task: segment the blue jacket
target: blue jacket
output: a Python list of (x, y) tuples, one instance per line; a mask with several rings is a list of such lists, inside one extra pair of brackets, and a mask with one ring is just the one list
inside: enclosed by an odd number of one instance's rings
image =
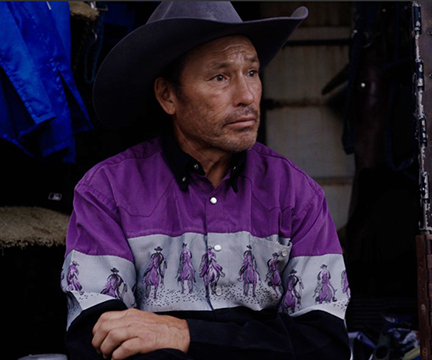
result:
[(74, 82), (70, 65), (71, 60), (70, 17), (68, 2), (0, 2), (0, 137), (17, 145), (30, 156), (45, 157), (64, 149), (63, 161), (75, 162), (75, 149), (74, 134), (91, 129), (86, 109)]

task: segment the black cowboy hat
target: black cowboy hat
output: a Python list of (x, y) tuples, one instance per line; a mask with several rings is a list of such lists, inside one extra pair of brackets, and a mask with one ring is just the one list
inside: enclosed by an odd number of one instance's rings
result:
[(145, 101), (158, 74), (180, 56), (199, 45), (217, 38), (230, 35), (243, 35), (249, 38), (256, 48), (262, 69), (271, 61), (285, 43), (293, 31), (308, 14), (306, 7), (300, 7), (289, 17), (281, 17), (243, 22), (231, 4), (223, 1), (167, 2), (163, 1), (155, 10), (145, 25), (136, 29), (119, 42), (106, 57), (98, 71), (93, 90), (93, 104), (99, 120), (105, 125), (115, 127), (132, 125), (142, 118), (145, 112)]

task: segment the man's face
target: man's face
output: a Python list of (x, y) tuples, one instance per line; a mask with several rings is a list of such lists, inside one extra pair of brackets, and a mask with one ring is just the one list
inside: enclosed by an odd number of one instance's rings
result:
[(187, 55), (180, 78), (180, 91), (174, 95), (175, 110), (173, 116), (176, 134), (200, 149), (226, 153), (232, 153), (242, 151), (252, 147), (256, 140), (260, 119), (260, 110), (259, 106), (262, 90), (261, 82), (258, 74), (259, 62), (255, 48), (248, 38), (241, 36), (228, 36), (211, 41), (194, 49)]

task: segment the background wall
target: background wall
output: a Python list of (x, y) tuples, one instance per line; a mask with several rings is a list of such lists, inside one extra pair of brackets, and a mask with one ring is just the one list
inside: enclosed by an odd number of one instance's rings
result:
[(262, 17), (289, 16), (298, 6), (305, 5), (309, 10), (309, 16), (294, 33), (287, 45), (264, 71), (264, 96), (267, 107), (266, 116), (266, 142), (269, 147), (291, 159), (317, 181), (324, 189), (331, 213), (338, 229), (344, 226), (347, 220), (354, 170), (353, 154), (348, 156), (344, 153), (341, 142), (343, 126), (341, 106), (343, 106), (342, 85), (324, 97), (321, 93), (326, 84), (348, 64), (348, 41), (351, 31), (351, 12), (352, 4), (348, 2), (321, 3), (315, 2), (263, 2), (261, 5)]

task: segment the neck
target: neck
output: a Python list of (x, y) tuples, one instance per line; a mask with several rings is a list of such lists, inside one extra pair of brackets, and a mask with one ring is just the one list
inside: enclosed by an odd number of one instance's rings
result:
[(218, 186), (228, 172), (233, 154), (217, 149), (205, 147), (188, 139), (181, 133), (176, 131), (175, 133), (178, 143), (182, 150), (200, 162), (207, 177), (214, 187)]

